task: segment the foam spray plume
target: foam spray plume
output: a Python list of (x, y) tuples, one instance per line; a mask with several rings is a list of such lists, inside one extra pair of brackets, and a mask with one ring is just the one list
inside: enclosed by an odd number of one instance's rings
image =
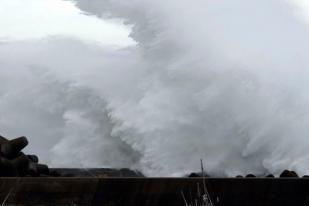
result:
[[(1, 111), (4, 117), (0, 119), (1, 126), (8, 133), (28, 132), (27, 136), (37, 138), (38, 145), (44, 142), (53, 145), (51, 162), (55, 165), (75, 166), (130, 167), (140, 169), (147, 175), (178, 175), (199, 170), (199, 160), (203, 158), (206, 171), (215, 176), (251, 173), (261, 174), (269, 172), (277, 174), (284, 169), (296, 170), (300, 174), (309, 173), (308, 132), (309, 115), (308, 110), (309, 96), (306, 90), (309, 78), (307, 68), (309, 64), (307, 56), (309, 49), (307, 23), (295, 14), (296, 10), (290, 2), (274, 0), (247, 1), (243, 0), (227, 1), (196, 0), (192, 1), (168, 0), (100, 1), (76, 0), (77, 6), (86, 12), (105, 18), (121, 18), (132, 27), (131, 36), (137, 44), (120, 50), (116, 50), (60, 38), (45, 40), (39, 46), (32, 43), (5, 44), (0, 46), (0, 66), (11, 70), (1, 70)], [(16, 55), (21, 63), (14, 63), (5, 54), (7, 50)], [(26, 78), (22, 88), (13, 86)], [(8, 120), (24, 122), (17, 127)], [(43, 141), (37, 137), (45, 137)]]

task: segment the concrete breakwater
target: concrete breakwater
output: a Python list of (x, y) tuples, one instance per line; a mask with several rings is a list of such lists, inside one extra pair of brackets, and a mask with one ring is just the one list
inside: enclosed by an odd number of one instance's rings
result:
[[(52, 177), (39, 177), (37, 178), (28, 177), (24, 178), (0, 178), (0, 199), (9, 205), (81, 205), (140, 206), (162, 206), (166, 205), (173, 206), (185, 205), (181, 195), (182, 191), (188, 200), (196, 192), (197, 184), (202, 185), (204, 179), (200, 178), (94, 178), (60, 177), (56, 178)], [(298, 206), (304, 206), (309, 204), (309, 179), (305, 178), (205, 178), (207, 188), (215, 205), (222, 206), (274, 206), (278, 205), (283, 206), (293, 205)]]

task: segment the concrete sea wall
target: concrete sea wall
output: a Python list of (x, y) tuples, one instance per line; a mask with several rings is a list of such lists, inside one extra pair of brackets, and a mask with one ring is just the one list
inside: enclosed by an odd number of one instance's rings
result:
[[(0, 200), (7, 205), (89, 205), (112, 206), (116, 205), (131, 206), (162, 206), (167, 205), (172, 206), (185, 205), (181, 195), (181, 190), (188, 201), (196, 194), (197, 186), (202, 187), (203, 182), (201, 178), (94, 178), (86, 177), (82, 178), (74, 177), (61, 177), (57, 178), (45, 177), (34, 178), (28, 177), (26, 178), (0, 178)], [(207, 178), (205, 181), (211, 197), (215, 205), (226, 206), (274, 206), (278, 205), (283, 206), (304, 206), (309, 205), (309, 179), (303, 178), (211, 178)]]

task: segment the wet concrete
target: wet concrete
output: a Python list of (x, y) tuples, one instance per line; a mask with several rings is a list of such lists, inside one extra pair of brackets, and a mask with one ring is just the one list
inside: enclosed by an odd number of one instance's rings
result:
[[(87, 177), (79, 178), (75, 177), (67, 178), (62, 177), (56, 178), (45, 177), (33, 178), (0, 178), (0, 201), (6, 200), (5, 205), (89, 205), (112, 206), (116, 205), (131, 206), (162, 206), (185, 205), (181, 195), (182, 190), (188, 201), (196, 193), (197, 185), (202, 188), (203, 182), (202, 178), (95, 178)], [(274, 206), (278, 205), (283, 206), (305, 206), (309, 205), (309, 179), (303, 178), (224, 178), (220, 179), (216, 178), (207, 178), (205, 181), (210, 194), (215, 205), (226, 206)]]

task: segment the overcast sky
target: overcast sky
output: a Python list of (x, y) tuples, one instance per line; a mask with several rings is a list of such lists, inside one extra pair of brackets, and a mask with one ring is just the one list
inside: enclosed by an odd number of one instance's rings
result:
[(58, 35), (79, 38), (83, 40), (87, 40), (99, 42), (104, 44), (125, 46), (134, 43), (128, 36), (129, 34), (129, 28), (121, 25), (120, 19), (117, 25), (116, 21), (112, 22), (104, 21), (93, 16), (83, 14), (80, 10), (76, 8), (72, 2), (59, 0), (0, 0), (0, 41), (7, 41), (22, 40), (44, 38), (48, 36)]
[[(70, 1), (56, 0), (0, 0), (0, 41), (9, 41), (33, 39), (38, 39), (56, 35), (79, 38), (79, 39), (99, 42), (106, 45), (127, 46), (135, 43), (132, 39), (128, 37), (130, 28), (122, 25), (121, 20), (105, 21), (94, 16), (86, 15), (81, 11)], [(309, 21), (309, 2), (305, 0), (287, 0), (295, 5), (296, 11), (300, 17)]]

